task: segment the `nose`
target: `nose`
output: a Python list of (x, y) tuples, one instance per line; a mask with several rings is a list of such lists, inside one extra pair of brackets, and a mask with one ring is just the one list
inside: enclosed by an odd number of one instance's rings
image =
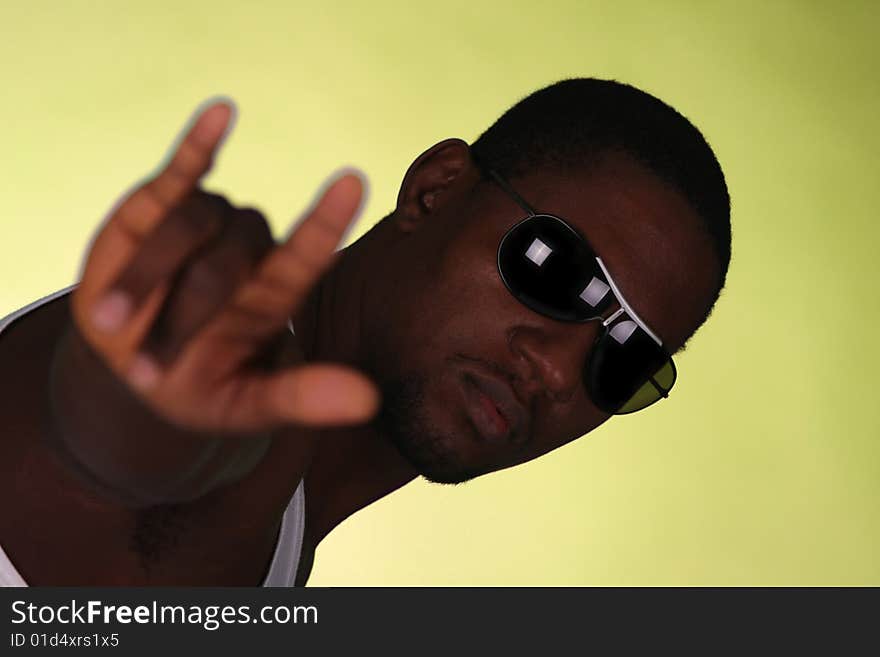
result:
[(548, 321), (547, 325), (517, 326), (508, 331), (508, 341), (515, 360), (516, 374), (528, 398), (539, 395), (545, 395), (554, 401), (562, 403), (570, 400), (583, 384), (583, 369), (599, 331), (602, 327), (600, 320), (579, 324), (566, 324)]

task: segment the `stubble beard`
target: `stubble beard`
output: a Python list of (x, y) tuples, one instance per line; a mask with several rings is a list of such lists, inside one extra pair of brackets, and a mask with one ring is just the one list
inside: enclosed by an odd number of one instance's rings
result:
[(425, 396), (426, 383), (424, 377), (416, 375), (407, 375), (382, 385), (383, 403), (376, 421), (379, 427), (406, 460), (429, 482), (444, 484), (461, 484), (483, 474), (483, 470), (473, 468), (462, 462), (460, 455), (453, 451), (450, 446), (455, 444), (450, 436), (445, 436), (432, 426), (426, 415)]

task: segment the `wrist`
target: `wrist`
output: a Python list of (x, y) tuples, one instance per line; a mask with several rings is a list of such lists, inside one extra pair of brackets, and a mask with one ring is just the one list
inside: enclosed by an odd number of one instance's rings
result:
[(86, 487), (126, 506), (139, 507), (191, 501), (250, 472), (269, 447), (270, 437), (223, 437), (185, 430), (166, 421), (151, 410), (116, 376), (81, 336), (71, 322), (56, 345), (49, 372), (45, 433), (48, 444), (65, 468)]

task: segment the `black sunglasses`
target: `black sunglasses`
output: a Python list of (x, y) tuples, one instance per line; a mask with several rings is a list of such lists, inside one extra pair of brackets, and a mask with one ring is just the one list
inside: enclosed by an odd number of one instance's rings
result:
[(507, 231), (498, 247), (497, 264), (501, 279), (514, 297), (534, 311), (558, 321), (575, 322), (601, 321), (604, 329), (597, 338), (583, 372), (583, 381), (592, 400), (601, 410), (613, 414), (627, 414), (643, 409), (668, 395), (676, 380), (675, 364), (659, 337), (649, 329), (624, 299), (604, 264), (583, 236), (568, 223), (555, 215), (537, 212), (517, 194), (501, 176), (491, 169), (482, 170), (529, 215)]

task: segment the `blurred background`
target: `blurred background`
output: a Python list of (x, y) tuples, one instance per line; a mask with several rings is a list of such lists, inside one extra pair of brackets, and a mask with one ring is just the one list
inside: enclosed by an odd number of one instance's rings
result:
[(727, 286), (712, 318), (678, 359), (680, 380), (670, 399), (639, 415), (618, 418), (540, 460), (454, 487), (415, 482), (348, 519), (319, 546), (310, 585), (880, 585), (880, 453), (878, 248), (880, 192), (876, 118), (880, 105), (878, 28), (880, 5), (872, 2), (549, 2), (444, 0), (439, 2), (148, 2), (31, 0), (3, 3), (0, 13), (0, 316), (74, 281), (92, 232), (119, 196), (155, 168), (194, 109), (209, 96), (226, 93), (238, 103), (239, 121), (205, 186), (266, 212), (279, 236), (309, 203), (326, 176), (341, 165), (357, 165), (369, 175), (372, 195), (352, 240), (392, 209), (405, 168), (424, 149), (448, 136), (472, 141), (502, 112), (528, 93), (565, 77), (598, 76), (633, 83), (672, 104), (703, 130), (724, 168), (733, 200), (733, 258)]

